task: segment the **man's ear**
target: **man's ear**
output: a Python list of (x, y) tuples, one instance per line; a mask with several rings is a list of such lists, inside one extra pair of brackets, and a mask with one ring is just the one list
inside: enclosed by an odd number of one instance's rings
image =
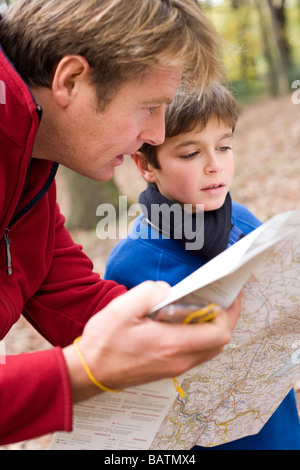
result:
[(77, 87), (83, 79), (87, 79), (90, 69), (89, 64), (85, 58), (79, 55), (71, 55), (63, 57), (58, 65), (55, 72), (52, 84), (52, 90), (54, 98), (58, 105), (63, 108), (67, 107), (74, 97), (77, 92)]
[(156, 182), (156, 176), (153, 168), (149, 163), (146, 157), (143, 152), (139, 151), (132, 155), (132, 157), (135, 162), (138, 169), (144, 178), (148, 183), (152, 183)]

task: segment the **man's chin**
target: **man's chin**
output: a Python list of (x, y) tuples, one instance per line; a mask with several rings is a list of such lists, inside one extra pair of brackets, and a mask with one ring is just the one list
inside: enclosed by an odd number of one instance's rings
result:
[(119, 166), (123, 164), (124, 162), (124, 160), (125, 158), (123, 154), (121, 155), (119, 155), (112, 160), (112, 163), (114, 167)]
[(124, 155), (120, 155), (120, 156), (115, 157), (106, 164), (101, 167), (97, 172), (92, 174), (90, 172), (87, 176), (96, 181), (103, 183), (107, 182), (112, 179), (114, 175), (114, 171), (116, 167), (121, 166), (124, 162)]

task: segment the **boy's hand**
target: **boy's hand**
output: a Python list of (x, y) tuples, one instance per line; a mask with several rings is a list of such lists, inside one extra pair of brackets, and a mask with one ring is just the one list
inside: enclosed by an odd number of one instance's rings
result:
[[(170, 287), (162, 282), (147, 282), (136, 287), (127, 293), (113, 300), (106, 308), (90, 319), (85, 328), (79, 346), (85, 360), (94, 376), (100, 383), (111, 389), (117, 390), (169, 377), (177, 376), (193, 367), (210, 359), (222, 351), (225, 345), (230, 341), (232, 332), (239, 318), (241, 307), (240, 296), (228, 311), (222, 310), (215, 320), (208, 323), (191, 325), (171, 324), (153, 321), (145, 316), (153, 307), (166, 298), (169, 293)], [(90, 382), (73, 346), (69, 346), (64, 351), (73, 390), (74, 401), (82, 400), (101, 392), (98, 388)]]

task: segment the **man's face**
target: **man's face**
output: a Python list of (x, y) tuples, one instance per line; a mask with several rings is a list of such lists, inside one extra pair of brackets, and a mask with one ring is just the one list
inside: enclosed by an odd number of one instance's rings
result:
[(114, 168), (123, 163), (123, 156), (135, 153), (145, 142), (155, 145), (159, 145), (165, 140), (165, 108), (174, 98), (184, 70), (180, 67), (170, 67), (151, 71), (142, 79), (138, 79), (127, 83), (119, 90), (113, 99), (101, 113), (97, 107), (94, 87), (84, 82), (79, 89), (78, 97), (69, 114), (64, 131), (61, 148), (55, 160), (83, 175), (102, 182), (107, 181), (113, 176)]

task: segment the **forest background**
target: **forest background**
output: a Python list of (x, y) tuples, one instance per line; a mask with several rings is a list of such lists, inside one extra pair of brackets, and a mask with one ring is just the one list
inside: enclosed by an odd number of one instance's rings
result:
[[(223, 58), (227, 74), (227, 84), (244, 110), (249, 104), (269, 98), (271, 100), (289, 94), (300, 80), (300, 0), (195, 0), (199, 7), (204, 10), (224, 40)], [(118, 174), (114, 179), (105, 184), (92, 181), (66, 169), (60, 169), (60, 179), (65, 181), (64, 189), (67, 193), (64, 198), (68, 205), (65, 214), (67, 218), (66, 223), (70, 230), (82, 230), (95, 232), (96, 226), (99, 221), (96, 216), (97, 206), (109, 202), (117, 207), (120, 193), (128, 195), (128, 205), (136, 202), (137, 193), (132, 189), (138, 176), (134, 169), (129, 165), (131, 171), (123, 172), (124, 178)], [(5, 9), (16, 0), (0, 0), (0, 14)], [(127, 185), (123, 184), (125, 178)]]
[[(263, 221), (282, 211), (300, 208), (300, 10), (300, 0), (198, 0), (199, 7), (203, 9), (224, 39), (223, 58), (227, 74), (227, 84), (240, 104), (241, 114), (235, 134), (234, 145), (236, 165), (236, 174), (232, 190), (233, 199), (245, 205), (259, 218)], [(96, 230), (99, 219), (96, 214), (98, 206), (108, 203), (114, 204), (118, 215), (119, 197), (125, 195), (128, 200), (128, 206), (137, 202), (139, 193), (145, 185), (130, 157), (126, 157), (125, 164), (116, 170), (114, 179), (107, 183), (99, 183), (80, 176), (71, 171), (60, 167), (57, 177), (58, 200), (62, 211), (66, 217), (66, 223), (75, 241), (83, 246), (84, 250), (93, 260), (95, 269), (103, 276), (106, 260), (112, 247), (118, 242), (117, 238), (98, 239)], [(22, 319), (13, 328), (5, 340), (7, 354), (13, 354), (51, 347)], [(0, 449), (44, 449), (48, 446), (51, 436), (41, 438)], [(0, 0), (0, 13), (4, 11), (13, 1)], [(300, 404), (300, 391), (297, 395)]]
[[(300, 0), (195, 0), (209, 17), (216, 28), (225, 40), (224, 45), (223, 58), (227, 73), (228, 85), (244, 110), (248, 104), (267, 98), (273, 99), (289, 94), (300, 78)], [(71, 230), (81, 230), (94, 231), (99, 220), (96, 216), (96, 210), (99, 205), (108, 201), (117, 206), (120, 194), (124, 192), (124, 184), (119, 185), (119, 176), (105, 184), (100, 184), (78, 175), (71, 171), (60, 169), (61, 176), (66, 182), (64, 188), (68, 193), (67, 227)], [(134, 185), (136, 174), (133, 169), (133, 175), (127, 170), (126, 175), (127, 186)], [(0, 0), (0, 13), (11, 4), (16, 0)], [(136, 203), (136, 193), (128, 189), (128, 204)]]

